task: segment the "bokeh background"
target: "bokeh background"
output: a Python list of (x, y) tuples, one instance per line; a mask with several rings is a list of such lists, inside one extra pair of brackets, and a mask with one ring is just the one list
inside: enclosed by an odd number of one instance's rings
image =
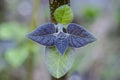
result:
[[(50, 15), (49, 9), (48, 0), (0, 0), (0, 80), (50, 80), (50, 75), (48, 72), (44, 63), (44, 47), (33, 42), (26, 38), (25, 35), (36, 27), (42, 24), (50, 22)], [(77, 49), (77, 56), (73, 65), (73, 66), (69, 72), (69, 76), (68, 76), (70, 80), (120, 80), (120, 0), (71, 0), (71, 6), (73, 10), (74, 14), (74, 18), (73, 22), (74, 22), (83, 26), (89, 30), (97, 39), (97, 41), (84, 47)]]

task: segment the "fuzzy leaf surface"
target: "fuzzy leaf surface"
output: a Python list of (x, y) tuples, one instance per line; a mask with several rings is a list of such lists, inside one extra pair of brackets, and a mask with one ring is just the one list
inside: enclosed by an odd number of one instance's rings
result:
[(27, 35), (28, 38), (36, 42), (45, 46), (53, 46), (54, 44), (55, 35), (54, 37), (53, 33), (55, 33), (55, 29), (54, 24), (50, 23), (47, 24), (43, 24), (45, 25), (40, 26), (32, 32)]
[(68, 37), (68, 42), (70, 47), (78, 48), (86, 45), (95, 41), (96, 41), (96, 38), (89, 32), (85, 29), (79, 25), (74, 23), (70, 23), (67, 28), (67, 33), (70, 34), (69, 39)]
[(55, 10), (54, 15), (57, 22), (63, 24), (70, 24), (68, 23), (72, 22), (73, 18), (73, 13), (71, 8), (67, 5), (64, 5), (60, 7)]
[(45, 56), (45, 62), (49, 71), (51, 75), (57, 78), (59, 78), (66, 74), (71, 68), (75, 58), (75, 54), (76, 56), (74, 48), (68, 48), (65, 53), (64, 55), (59, 54), (56, 48), (54, 47), (46, 47)]

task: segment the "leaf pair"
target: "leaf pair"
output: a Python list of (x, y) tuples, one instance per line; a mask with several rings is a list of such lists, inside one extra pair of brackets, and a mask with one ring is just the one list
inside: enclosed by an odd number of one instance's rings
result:
[(56, 46), (58, 50), (61, 54), (64, 54), (67, 48), (68, 47), (72, 47), (77, 48), (87, 45), (87, 44), (92, 42), (96, 40), (96, 38), (86, 30), (82, 27), (79, 25), (72, 23), (69, 24), (66, 30), (67, 32), (67, 33), (60, 31), (62, 32), (57, 31), (59, 32), (56, 32), (56, 28), (55, 28), (54, 24), (50, 23), (46, 24), (45, 24), (39, 27), (35, 30), (27, 35), (27, 37), (36, 42), (45, 46)]

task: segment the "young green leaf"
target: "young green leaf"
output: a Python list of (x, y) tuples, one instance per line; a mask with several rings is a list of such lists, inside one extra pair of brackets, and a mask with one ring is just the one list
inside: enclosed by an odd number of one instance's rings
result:
[(67, 5), (64, 5), (60, 7), (55, 10), (54, 15), (57, 22), (63, 24), (68, 24), (72, 22), (73, 18), (73, 13), (71, 8)]
[(66, 74), (70, 69), (72, 66), (73, 62), (75, 58), (76, 53), (75, 55), (75, 49), (73, 48), (68, 48), (65, 53), (64, 55), (59, 54), (56, 48), (54, 47), (46, 47), (45, 60), (45, 62), (49, 71), (51, 74), (53, 76), (57, 78), (59, 78)]

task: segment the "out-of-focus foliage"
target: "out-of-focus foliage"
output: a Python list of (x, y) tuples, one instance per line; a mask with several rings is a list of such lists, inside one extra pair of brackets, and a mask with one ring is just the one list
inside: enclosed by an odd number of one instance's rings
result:
[(80, 17), (81, 15), (83, 19), (84, 18), (86, 21), (87, 22), (92, 22), (100, 15), (100, 11), (99, 8), (94, 6), (95, 7), (90, 6), (88, 7), (83, 8), (83, 12), (82, 10)]
[[(25, 37), (25, 35), (28, 31), (27, 27), (24, 25), (22, 25), (16, 22), (10, 22), (8, 23), (2, 23), (0, 26), (0, 40), (5, 41), (7, 40), (12, 42), (9, 43), (13, 44), (12, 48), (11, 46), (8, 45), (7, 47), (7, 43), (6, 45), (5, 43), (6, 47), (4, 48), (9, 47), (11, 47), (10, 49), (6, 49), (6, 51), (4, 51), (4, 55), (5, 59), (10, 65), (11, 66), (15, 68), (17, 68), (21, 66), (27, 58), (29, 54), (29, 51), (34, 52), (38, 51), (37, 49), (39, 48), (34, 46), (35, 45), (30, 45), (30, 44)], [(12, 43), (13, 42), (15, 43)]]
[(15, 48), (11, 50), (8, 50), (5, 54), (5, 58), (10, 65), (15, 68), (17, 68), (22, 65), (23, 62), (27, 59), (29, 51), (28, 53), (28, 49), (25, 49), (29, 47), (24, 48), (26, 47), (20, 47), (22, 48), (17, 47), (19, 48)]
[[(96, 6), (87, 6), (83, 8), (82, 8), (79, 16), (78, 14), (74, 16), (76, 16), (76, 19), (74, 20), (78, 19), (80, 19), (76, 21), (82, 25), (88, 26), (92, 23), (97, 20), (99, 16), (101, 16), (102, 13), (100, 8)], [(79, 20), (80, 20), (80, 21), (79, 22)]]
[(25, 37), (24, 36), (28, 31), (27, 27), (24, 25), (20, 25), (19, 23), (15, 22), (7, 22), (9, 23), (4, 23), (0, 24), (0, 39), (5, 40), (11, 39), (15, 39), (17, 41), (23, 41), (23, 40)]

